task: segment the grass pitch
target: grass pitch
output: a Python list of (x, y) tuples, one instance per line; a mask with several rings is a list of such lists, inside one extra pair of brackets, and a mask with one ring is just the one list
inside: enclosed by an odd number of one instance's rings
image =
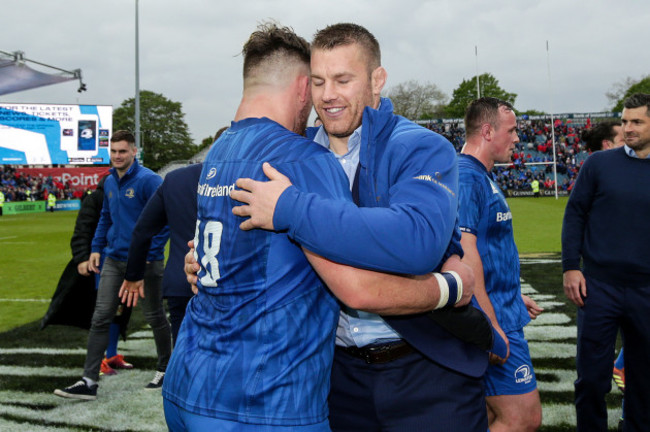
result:
[[(84, 359), (87, 331), (66, 326), (50, 326), (41, 331), (37, 328), (60, 276), (71, 255), (68, 247), (77, 212), (52, 213), (0, 217), (0, 300), (0, 336), (0, 430), (10, 432), (115, 431), (166, 431), (160, 393), (143, 391), (143, 387), (153, 376), (155, 365), (155, 348), (150, 334), (139, 311), (133, 312), (127, 343), (121, 342), (119, 350), (137, 367), (131, 371), (121, 371), (117, 376), (101, 378), (97, 402), (71, 401), (54, 396), (51, 391), (71, 384), (80, 376)], [(517, 198), (508, 200), (512, 210), (516, 241), (522, 257), (522, 290), (536, 300), (546, 311), (525, 329), (531, 350), (543, 407), (543, 425), (540, 432), (562, 432), (575, 431), (575, 418), (573, 402), (573, 382), (575, 378), (576, 308), (565, 299), (562, 288), (561, 266), (559, 260), (561, 223), (566, 199), (542, 198)], [(615, 431), (621, 404), (621, 394), (615, 388), (607, 397), (610, 431)]]
[(41, 318), (47, 310), (51, 296), (55, 290), (60, 276), (67, 263), (72, 257), (69, 245), (77, 213), (72, 211), (34, 213), (17, 215), (5, 215), (0, 218), (0, 332)]
[(529, 197), (511, 198), (507, 200), (513, 215), (513, 225), (515, 240), (520, 254), (543, 253), (561, 253), (561, 230), (564, 211), (568, 198), (564, 197), (557, 198), (545, 197), (535, 198)]

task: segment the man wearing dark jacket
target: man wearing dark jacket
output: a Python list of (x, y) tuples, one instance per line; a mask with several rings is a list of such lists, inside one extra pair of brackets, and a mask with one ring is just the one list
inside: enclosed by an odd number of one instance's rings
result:
[(138, 294), (143, 297), (147, 294), (144, 284), (144, 272), (147, 255), (153, 237), (167, 225), (170, 231), (170, 250), (163, 277), (163, 295), (167, 300), (170, 316), (172, 335), (174, 343), (188, 303), (193, 294), (183, 271), (183, 262), (185, 254), (189, 251), (187, 240), (193, 238), (197, 219), (197, 187), (203, 164), (199, 163), (175, 170), (167, 174), (162, 184), (146, 205), (135, 226), (129, 250), (125, 279), (120, 292), (126, 305), (137, 304)]

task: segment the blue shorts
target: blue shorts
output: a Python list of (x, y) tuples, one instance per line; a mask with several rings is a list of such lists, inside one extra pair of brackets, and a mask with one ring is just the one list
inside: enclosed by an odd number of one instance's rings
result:
[(305, 432), (331, 432), (328, 420), (315, 424), (303, 426), (279, 426), (241, 423), (192, 413), (182, 408), (165, 398), (163, 398), (164, 412), (168, 428), (170, 432), (192, 431), (193, 432), (211, 432), (215, 431), (224, 432), (290, 432), (294, 431)]
[(490, 365), (487, 370), (484, 379), (486, 390), (486, 396), (513, 395), (525, 394), (531, 392), (537, 388), (536, 380), (530, 355), (528, 344), (524, 337), (523, 329), (506, 333), (509, 342), (510, 352), (508, 359), (504, 365)]

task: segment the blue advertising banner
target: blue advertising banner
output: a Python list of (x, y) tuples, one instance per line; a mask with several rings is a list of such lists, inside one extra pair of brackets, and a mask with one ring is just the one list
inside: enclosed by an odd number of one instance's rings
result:
[(99, 105), (64, 105), (0, 103), (0, 164), (31, 165), (73, 164), (109, 164), (109, 141), (112, 131), (112, 107)]

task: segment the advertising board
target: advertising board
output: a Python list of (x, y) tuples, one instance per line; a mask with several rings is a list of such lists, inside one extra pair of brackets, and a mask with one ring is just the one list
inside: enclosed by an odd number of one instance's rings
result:
[(109, 164), (109, 141), (112, 131), (113, 106), (93, 105), (64, 105), (17, 103), (0, 103), (0, 164), (25, 165), (80, 164)]

